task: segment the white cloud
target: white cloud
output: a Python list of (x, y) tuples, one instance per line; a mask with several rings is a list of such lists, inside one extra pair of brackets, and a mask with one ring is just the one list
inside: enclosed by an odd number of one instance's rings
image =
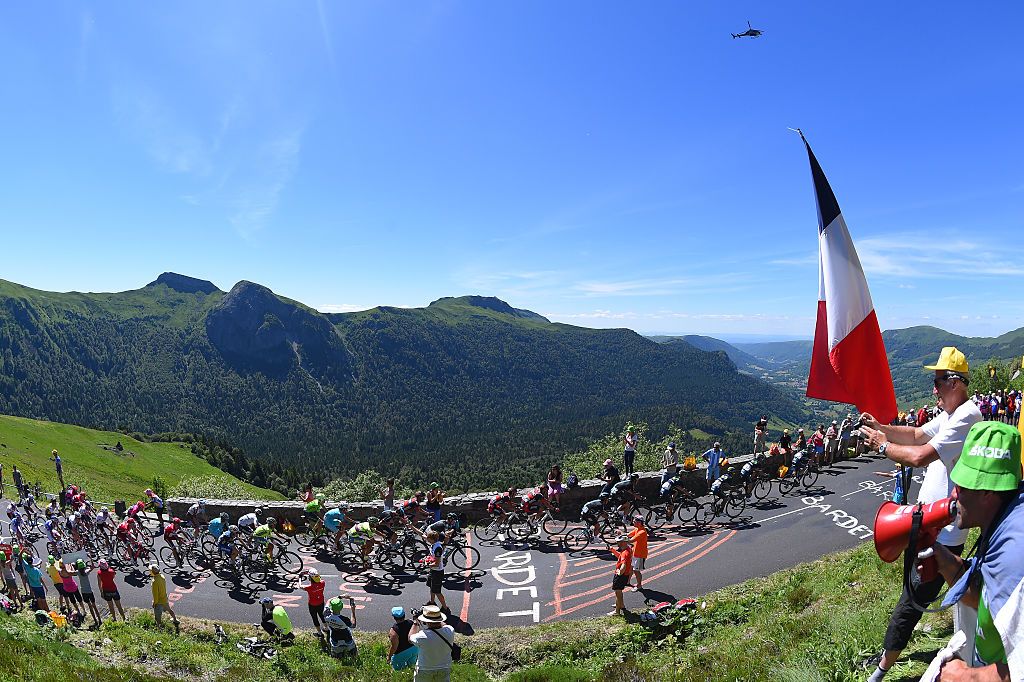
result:
[(319, 312), (326, 313), (348, 313), (366, 310), (373, 308), (373, 305), (364, 305), (343, 303), (341, 304), (326, 304), (317, 306), (316, 308)]
[(235, 191), (235, 197), (231, 203), (234, 210), (229, 220), (241, 236), (248, 238), (262, 229), (272, 213), (276, 210), (282, 192), (294, 175), (298, 166), (303, 131), (299, 129), (283, 135), (265, 144), (258, 150), (252, 175), (244, 179)]

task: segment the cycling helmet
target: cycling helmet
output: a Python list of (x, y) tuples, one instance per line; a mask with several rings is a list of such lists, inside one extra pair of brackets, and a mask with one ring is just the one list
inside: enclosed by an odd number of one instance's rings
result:
[(59, 452), (55, 449), (53, 449), (51, 453), (53, 455), (57, 455), (58, 453)]
[(172, 523), (177, 524), (175, 525), (183, 523), (182, 522), (182, 520), (178, 517), (174, 517), (172, 521)]
[(609, 499), (610, 497), (610, 493), (608, 492), (601, 492), (599, 496), (599, 499)]
[(151, 489), (146, 489), (145, 491), (145, 495), (149, 497), (150, 497), (154, 496), (155, 492)]
[(268, 517), (266, 520), (266, 525), (270, 526), (271, 528), (276, 527), (277, 523), (276, 519), (273, 517)]
[(372, 517), (367, 518), (367, 522), (372, 526), (379, 524), (379, 518), (374, 516), (370, 516)]
[(256, 515), (260, 516), (261, 515), (263, 514), (263, 509), (260, 507), (256, 507), (254, 511)]
[(458, 513), (454, 512), (447, 514), (447, 519), (451, 521), (458, 521), (460, 517)]
[(319, 571), (314, 567), (312, 567), (308, 569), (307, 568), (306, 572), (311, 578), (315, 577), (319, 577)]
[(260, 605), (273, 605), (273, 599), (270, 597), (264, 597), (259, 600)]
[(629, 475), (630, 480), (635, 481), (639, 479), (640, 477), (639, 473), (635, 472)]
[(222, 522), (227, 524), (229, 520), (229, 516), (227, 512), (222, 512), (219, 517)]
[(230, 532), (235, 533), (239, 532), (239, 527), (236, 525), (230, 525), (228, 529)]
[(52, 555), (48, 555), (47, 560), (49, 564), (55, 564), (56, 560), (54, 556)]
[(109, 513), (109, 510), (107, 506), (103, 506), (101, 509), (101, 512), (106, 514)]
[(673, 449), (677, 446), (676, 445), (675, 441), (671, 441), (669, 444), (669, 448)]
[(509, 495), (514, 495), (517, 493), (517, 489), (514, 487), (510, 487), (507, 492), (508, 492)]

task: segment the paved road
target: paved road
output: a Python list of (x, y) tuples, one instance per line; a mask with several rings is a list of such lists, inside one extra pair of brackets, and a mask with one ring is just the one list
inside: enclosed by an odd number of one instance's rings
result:
[[(698, 533), (668, 526), (652, 539), (644, 579), (648, 597), (660, 600), (698, 596), (732, 584), (771, 573), (870, 540), (874, 516), (892, 482), (873, 473), (893, 469), (886, 460), (863, 458), (841, 463), (821, 474), (816, 489), (782, 496), (774, 486), (771, 495), (730, 525), (714, 525)], [(469, 574), (449, 573), (445, 586), (448, 603), (459, 630), (469, 633), (475, 627), (516, 626), (604, 614), (613, 606), (609, 586), (613, 563), (610, 553), (591, 549), (569, 554), (553, 543), (522, 545), (480, 542), (470, 534), (470, 543), (482, 552), (481, 564)], [(271, 591), (288, 608), (297, 627), (309, 625), (304, 592), (285, 582), (267, 586), (236, 584), (214, 574), (167, 572), (170, 597), (177, 614), (239, 622), (258, 621), (258, 598)], [(384, 629), (390, 625), (390, 606), (416, 607), (427, 599), (426, 583), (411, 576), (390, 576), (378, 571), (350, 575), (306, 552), (307, 566), (315, 565), (326, 579), (328, 596), (341, 592), (356, 598), (360, 629)], [(148, 608), (150, 593), (145, 575), (120, 575), (124, 605)], [(642, 608), (644, 595), (627, 592), (626, 607)]]

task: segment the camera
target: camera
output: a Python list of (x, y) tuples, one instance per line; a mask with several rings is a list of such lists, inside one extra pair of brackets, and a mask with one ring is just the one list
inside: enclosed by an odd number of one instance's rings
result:
[(417, 609), (412, 609), (411, 614), (414, 620), (419, 618), (420, 615), (422, 615), (423, 611), (421, 608), (415, 608)]

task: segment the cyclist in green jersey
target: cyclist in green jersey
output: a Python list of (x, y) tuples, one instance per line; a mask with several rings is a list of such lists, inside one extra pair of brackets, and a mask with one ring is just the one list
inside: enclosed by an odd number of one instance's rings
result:
[(364, 522), (358, 523), (348, 530), (348, 538), (355, 544), (360, 545), (361, 549), (361, 557), (364, 568), (369, 568), (369, 563), (367, 557), (372, 550), (375, 544), (375, 535), (378, 531), (379, 519), (376, 517), (370, 517)]
[(267, 559), (273, 561), (273, 552), (274, 546), (270, 539), (276, 536), (280, 536), (277, 532), (277, 523), (275, 517), (268, 517), (265, 523), (256, 527), (252, 534), (257, 548), (265, 548)]

